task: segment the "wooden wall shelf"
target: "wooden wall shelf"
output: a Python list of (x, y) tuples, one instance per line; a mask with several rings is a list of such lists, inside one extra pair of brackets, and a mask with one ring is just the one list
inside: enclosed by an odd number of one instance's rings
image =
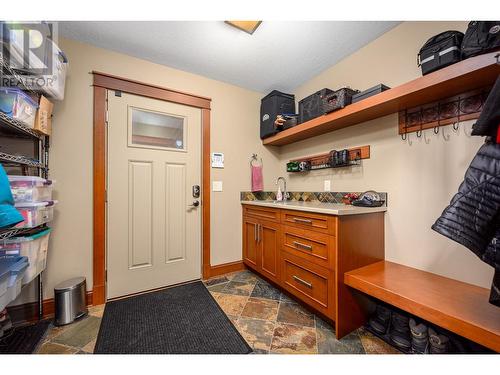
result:
[(489, 290), (469, 284), (388, 261), (380, 261), (345, 273), (344, 278), (345, 284), (360, 291), (451, 331), (500, 353), (500, 309), (488, 302)]
[(349, 105), (342, 109), (295, 126), (263, 140), (263, 144), (279, 146), (289, 144), (332, 131), (351, 126), (414, 107), (432, 102), (468, 91), (492, 85), (500, 73), (500, 66), (497, 62), (498, 51), (487, 54), (476, 56), (416, 79), (368, 98), (359, 102)]

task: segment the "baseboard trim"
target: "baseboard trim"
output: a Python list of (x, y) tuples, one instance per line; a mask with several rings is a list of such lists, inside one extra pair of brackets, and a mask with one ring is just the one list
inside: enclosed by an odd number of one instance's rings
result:
[(246, 269), (246, 267), (243, 262), (244, 261), (236, 261), (234, 262), (226, 263), (218, 265), (212, 266), (210, 267), (209, 278), (229, 273), (234, 272), (240, 271)]
[[(33, 302), (9, 307), (7, 309), (12, 321), (15, 325), (19, 325), (27, 323), (31, 323), (38, 320), (38, 302)], [(43, 319), (53, 318), (55, 311), (55, 303), (54, 298), (50, 298), (43, 301)], [(93, 291), (88, 291), (86, 295), (86, 302), (87, 306), (91, 306), (93, 303)]]

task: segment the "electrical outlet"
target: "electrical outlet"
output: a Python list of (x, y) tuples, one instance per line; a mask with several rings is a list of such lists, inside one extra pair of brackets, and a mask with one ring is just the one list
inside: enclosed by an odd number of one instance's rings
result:
[(326, 192), (330, 192), (331, 190), (331, 181), (329, 180), (324, 180), (324, 191)]

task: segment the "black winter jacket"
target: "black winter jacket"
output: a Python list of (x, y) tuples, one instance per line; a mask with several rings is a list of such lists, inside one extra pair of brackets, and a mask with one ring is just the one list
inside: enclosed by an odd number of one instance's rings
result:
[(500, 285), (500, 144), (488, 143), (482, 146), (468, 168), (464, 180), (460, 186), (458, 192), (453, 198), (448, 206), (432, 227), (437, 232), (461, 244), (471, 250), (482, 260), (495, 268), (495, 276), (493, 282), (490, 299), (490, 303), (500, 306), (500, 295), (499, 291)]
[(473, 126), (472, 135), (487, 136), (496, 137), (498, 127), (500, 124), (500, 75), (499, 75), (483, 107), (481, 114), (479, 118)]

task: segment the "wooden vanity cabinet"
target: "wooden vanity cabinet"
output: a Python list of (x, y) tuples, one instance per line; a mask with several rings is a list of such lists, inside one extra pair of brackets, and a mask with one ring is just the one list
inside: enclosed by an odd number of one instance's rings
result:
[[(272, 216), (263, 220), (260, 215), (264, 216), (270, 212), (263, 210), (251, 210), (250, 213), (243, 216), (243, 260), (245, 264), (274, 282), (280, 284), (280, 259), (279, 254), (281, 246), (281, 226), (279, 222), (279, 216), (273, 220)], [(256, 212), (256, 216), (251, 214)]]
[(365, 311), (361, 309), (352, 290), (343, 283), (344, 273), (376, 262), (384, 259), (384, 212), (339, 216), (260, 206), (243, 203), (243, 260), (246, 266), (273, 282), (318, 312), (335, 322), (336, 337), (341, 338), (365, 323), (366, 319)]

